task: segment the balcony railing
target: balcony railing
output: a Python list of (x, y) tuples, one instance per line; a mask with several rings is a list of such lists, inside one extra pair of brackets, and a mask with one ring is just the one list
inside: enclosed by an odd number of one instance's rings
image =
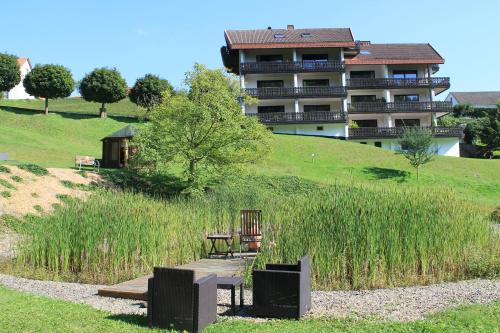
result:
[(427, 101), (423, 102), (393, 102), (389, 103), (376, 101), (378, 102), (357, 102), (348, 104), (348, 113), (385, 113), (394, 112), (392, 113), (401, 112), (443, 112), (447, 113), (452, 112), (452, 106), (451, 102), (444, 102), (440, 101), (432, 102)]
[(240, 73), (243, 74), (272, 73), (289, 73), (312, 72), (341, 72), (345, 70), (344, 62), (338, 61), (319, 61), (311, 62), (296, 61), (292, 62), (245, 62), (240, 64)]
[(349, 90), (358, 89), (390, 89), (423, 88), (443, 88), (447, 89), (450, 88), (450, 77), (434, 77), (432, 78), (353, 78), (346, 81), (346, 84)]
[[(358, 128), (349, 128), (349, 138), (356, 139), (374, 138), (385, 137), (397, 137), (401, 136), (404, 132), (406, 128), (404, 127), (362, 127)], [(459, 127), (421, 127), (430, 131), (434, 137), (462, 137), (463, 133), (463, 129)]]
[(247, 114), (247, 116), (259, 118), (257, 119), (264, 124), (276, 124), (299, 123), (309, 124), (312, 123), (324, 123), (345, 122), (345, 115), (343, 112), (329, 111), (312, 111), (308, 112), (283, 112), (263, 113)]
[(328, 86), (326, 87), (294, 87), (280, 88), (276, 87), (256, 88), (248, 88), (245, 90), (248, 95), (262, 99), (271, 99), (294, 98), (313, 98), (317, 97), (328, 98), (335, 98), (346, 97), (347, 93), (345, 87), (341, 86)]

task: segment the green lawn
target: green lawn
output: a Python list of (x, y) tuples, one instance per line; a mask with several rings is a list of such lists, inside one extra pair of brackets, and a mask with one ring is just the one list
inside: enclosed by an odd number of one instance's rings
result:
[(121, 119), (117, 120), (112, 118), (103, 119), (76, 115), (69, 115), (53, 114), (46, 116), (27, 111), (7, 111), (0, 109), (0, 152), (7, 152), (11, 161), (36, 163), (48, 167), (70, 167), (74, 165), (74, 159), (76, 155), (87, 155), (101, 157), (101, 139), (107, 135), (135, 121), (131, 119)]
[[(276, 144), (268, 160), (255, 167), (256, 171), (271, 175), (293, 175), (321, 182), (356, 182), (384, 184), (390, 183), (405, 186), (411, 186), (432, 187), (441, 186), (454, 189), (459, 196), (468, 200), (474, 201), (489, 208), (500, 205), (500, 159), (491, 160), (460, 158), (436, 156), (434, 161), (423, 167), (420, 181), (417, 184), (415, 172), (404, 157), (392, 151), (356, 143), (332, 139), (300, 136), (276, 135)], [(313, 163), (312, 159), (313, 152), (315, 156)]]
[[(134, 315), (113, 315), (106, 312), (96, 310), (86, 305), (81, 305), (32, 295), (11, 290), (0, 286), (0, 332), (140, 332), (152, 332), (161, 330), (149, 330), (146, 326), (145, 317)], [(499, 332), (500, 302), (486, 306), (474, 305), (444, 312), (434, 316), (427, 320), (407, 323), (374, 320), (333, 320), (305, 320), (297, 321), (279, 320), (263, 323), (256, 323), (240, 320), (222, 320), (208, 327), (205, 332), (333, 332), (395, 332), (437, 332)]]
[[(79, 97), (74, 97), (70, 98), (49, 100), (49, 112), (59, 112), (82, 113), (99, 115), (100, 103), (88, 102)], [(140, 116), (144, 116), (143, 112), (138, 110), (137, 106), (131, 102), (128, 98), (127, 98), (119, 102), (105, 105), (109, 115)], [(32, 100), (0, 100), (0, 106), (11, 107), (43, 112), (44, 108), (44, 100), (34, 99)]]
[[(396, 183), (406, 186), (434, 187), (441, 186), (454, 189), (460, 197), (475, 202), (488, 209), (500, 205), (500, 159), (490, 160), (443, 157), (437, 156), (433, 162), (423, 167), (421, 180), (417, 184), (414, 171), (403, 157), (397, 155), (393, 152), (365, 145), (333, 139), (299, 136), (276, 135), (274, 149), (268, 159), (254, 166), (254, 172), (272, 175), (293, 175), (316, 181), (329, 183), (337, 181), (379, 184)], [(103, 119), (63, 114), (52, 114), (47, 117), (32, 112), (5, 110), (0, 109), (0, 152), (8, 152), (11, 159), (24, 162), (37, 163), (46, 166), (69, 167), (73, 165), (75, 155), (89, 155), (101, 157), (101, 138), (136, 120), (121, 118), (113, 118)], [(314, 152), (316, 156), (313, 163), (311, 156)]]

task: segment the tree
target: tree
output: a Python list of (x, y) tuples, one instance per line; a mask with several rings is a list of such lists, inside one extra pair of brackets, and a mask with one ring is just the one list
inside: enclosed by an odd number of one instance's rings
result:
[(75, 84), (71, 72), (66, 68), (64, 66), (47, 64), (48, 65), (36, 65), (24, 78), (23, 84), (27, 93), (36, 97), (41, 97), (45, 98), (45, 115), (48, 115), (48, 107), (49, 99), (62, 98), (70, 96), (74, 88)]
[(21, 75), (19, 65), (17, 61), (17, 57), (13, 55), (2, 53), (0, 53), (0, 92), (8, 91), (20, 83), (21, 79)]
[(154, 106), (159, 105), (162, 101), (162, 97), (165, 92), (168, 92), (171, 96), (174, 91), (173, 87), (168, 81), (157, 76), (152, 74), (147, 74), (142, 78), (137, 79), (134, 85), (130, 91), (128, 96), (130, 101), (141, 107), (145, 108), (148, 112), (152, 110)]
[(151, 112), (150, 121), (133, 140), (137, 150), (134, 160), (137, 167), (153, 171), (159, 171), (172, 164), (176, 165), (180, 164), (188, 182), (188, 191), (199, 191), (205, 186), (210, 177), (215, 177), (229, 170), (239, 170), (248, 163), (261, 159), (268, 152), (270, 135), (268, 130), (254, 118), (247, 117), (243, 114), (238, 100), (240, 92), (234, 79), (220, 70), (210, 70), (202, 65), (196, 64), (192, 72), (187, 72), (185, 82), (189, 90), (163, 100), (162, 104)]
[(417, 178), (419, 181), (420, 167), (428, 162), (432, 161), (433, 157), (437, 152), (437, 148), (433, 147), (432, 138), (432, 133), (427, 129), (416, 127), (406, 127), (399, 141), (401, 148), (399, 152), (407, 158), (412, 166), (416, 168)]
[(105, 118), (107, 115), (105, 105), (107, 103), (114, 103), (126, 98), (128, 87), (126, 82), (117, 69), (97, 68), (83, 78), (80, 84), (79, 89), (80, 93), (85, 100), (91, 102), (96, 102), (101, 103), (100, 114), (101, 118)]
[(481, 121), (481, 125), (478, 131), (478, 136), (481, 141), (485, 146), (485, 156), (491, 158), (495, 150), (500, 150), (500, 104), (497, 110), (491, 110), (485, 118)]

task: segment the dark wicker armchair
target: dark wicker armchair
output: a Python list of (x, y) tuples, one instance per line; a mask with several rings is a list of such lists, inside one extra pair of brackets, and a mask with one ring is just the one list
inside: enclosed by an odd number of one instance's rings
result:
[(267, 264), (265, 270), (253, 270), (253, 302), (254, 314), (259, 317), (286, 318), (293, 318), (298, 319), (304, 315), (311, 307), (310, 258), (306, 256), (299, 260), (298, 265), (288, 264)]
[(212, 274), (196, 280), (194, 271), (180, 269), (155, 267), (153, 277), (148, 280), (148, 296), (147, 319), (149, 327), (155, 327), (181, 330), (186, 330), (190, 332), (200, 332), (208, 325), (216, 321), (217, 309), (217, 280), (216, 275)]

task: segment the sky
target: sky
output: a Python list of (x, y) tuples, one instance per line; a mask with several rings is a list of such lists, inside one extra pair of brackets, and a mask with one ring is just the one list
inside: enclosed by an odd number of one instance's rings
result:
[(32, 0), (12, 1), (2, 0), (0, 8), (0, 51), (31, 58), (32, 64), (45, 63), (61, 64), (70, 69), (77, 81), (96, 67), (117, 67), (131, 87), (138, 77), (152, 73), (167, 79), (176, 87), (182, 87), (185, 73), (197, 62), (212, 68), (222, 67), (220, 47), (225, 44), (224, 29), (285, 28), (287, 24), (294, 24), (296, 28), (350, 27), (356, 40), (369, 40), (375, 43), (431, 43), (446, 60), (436, 75), (451, 77), (451, 91), (475, 91), (500, 90), (500, 25), (499, 20), (500, 0), (454, 1), (355, 0), (275, 1), (271, 0), (231, 1), (210, 0), (206, 1), (132, 0), (39, 1)]

